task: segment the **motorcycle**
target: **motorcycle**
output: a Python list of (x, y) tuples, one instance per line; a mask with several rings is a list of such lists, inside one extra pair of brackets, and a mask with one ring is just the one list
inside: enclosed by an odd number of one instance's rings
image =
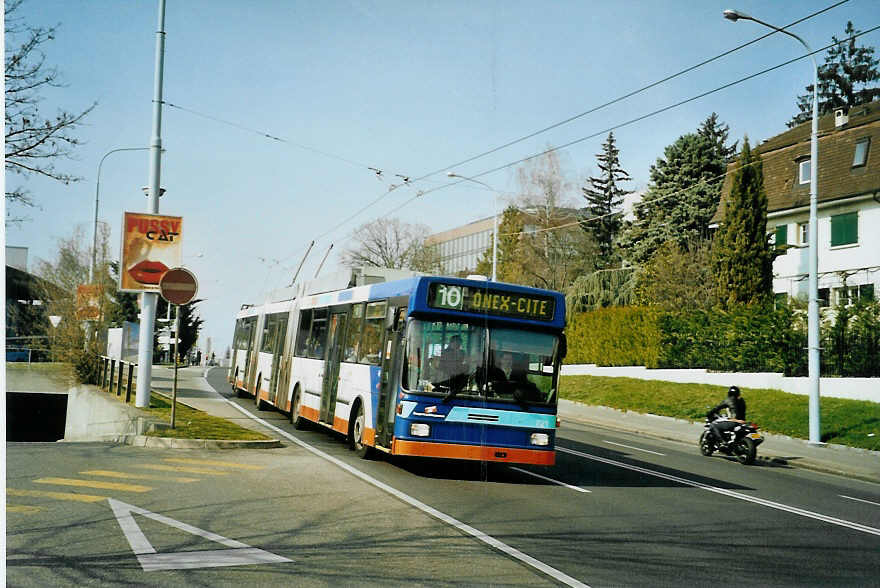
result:
[(722, 433), (726, 438), (721, 440), (717, 439), (710, 426), (717, 421), (732, 421), (732, 419), (712, 415), (706, 417), (704, 428), (699, 440), (699, 446), (701, 453), (705, 456), (710, 456), (716, 451), (736, 458), (741, 464), (750, 465), (755, 461), (757, 453), (757, 446), (763, 442), (763, 437), (758, 431), (758, 426), (753, 423), (735, 421), (737, 426)]

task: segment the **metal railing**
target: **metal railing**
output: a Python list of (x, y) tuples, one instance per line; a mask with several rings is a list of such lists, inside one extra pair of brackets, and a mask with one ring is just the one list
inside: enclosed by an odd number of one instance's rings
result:
[(47, 361), (48, 359), (50, 350), (48, 346), (49, 337), (45, 336), (22, 336), (18, 337), (6, 337), (6, 362), (26, 361), (29, 365), (33, 361)]
[(105, 388), (111, 393), (115, 392), (117, 396), (121, 396), (124, 384), (126, 404), (130, 404), (133, 387), (133, 383), (136, 379), (134, 375), (136, 371), (137, 363), (124, 361), (106, 356), (100, 356), (101, 364), (99, 379), (99, 387), (103, 389)]

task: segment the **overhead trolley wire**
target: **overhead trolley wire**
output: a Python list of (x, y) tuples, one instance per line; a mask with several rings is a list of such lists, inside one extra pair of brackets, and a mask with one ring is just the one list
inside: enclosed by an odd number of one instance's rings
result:
[[(554, 152), (559, 151), (612, 131), (625, 127), (660, 114), (752, 79), (824, 51), (832, 47), (870, 33), (880, 29), (880, 24), (860, 33), (813, 51), (771, 67), (667, 106), (588, 135), (563, 144), (490, 169), (482, 172), (470, 174), (469, 178), (479, 178), (548, 154)], [(396, 212), (421, 197), (433, 192), (448, 188), (465, 180), (460, 180), (422, 191), (386, 213), (386, 215)]]
[[(465, 159), (427, 173), (413, 180), (418, 181), (445, 171), (471, 162), (564, 125), (660, 85), (699, 68), (775, 34), (780, 31), (773, 30), (765, 34), (713, 57), (633, 91), (563, 120), (508, 142), (504, 144)], [(848, 2), (850, 0), (842, 0), (834, 4), (781, 27), (781, 31), (789, 28)]]

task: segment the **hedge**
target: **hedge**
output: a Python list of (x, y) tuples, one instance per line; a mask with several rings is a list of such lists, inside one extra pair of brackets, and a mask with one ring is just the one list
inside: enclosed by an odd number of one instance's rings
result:
[[(787, 306), (775, 308), (771, 305), (740, 305), (727, 310), (665, 310), (649, 307), (612, 307), (571, 315), (567, 328), (568, 348), (566, 363), (608, 366), (643, 365), (650, 368), (703, 368), (716, 371), (777, 372), (798, 376), (807, 374), (807, 341), (805, 313)], [(823, 375), (880, 377), (880, 302), (863, 302), (849, 308), (840, 308), (826, 315), (821, 327)]]

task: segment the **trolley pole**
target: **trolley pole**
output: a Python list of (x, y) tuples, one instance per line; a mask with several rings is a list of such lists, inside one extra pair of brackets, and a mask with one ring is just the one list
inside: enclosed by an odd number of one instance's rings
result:
[[(163, 87), (165, 0), (158, 0), (158, 25), (156, 35), (153, 111), (153, 131), (150, 144), (150, 178), (147, 213), (158, 214), (159, 210), (161, 159), (161, 126)], [(153, 350), (153, 335), (158, 295), (152, 292), (143, 292), (142, 297), (141, 318), (139, 332), (138, 374), (137, 378), (136, 407), (146, 408), (149, 404), (151, 385), (151, 374)]]

